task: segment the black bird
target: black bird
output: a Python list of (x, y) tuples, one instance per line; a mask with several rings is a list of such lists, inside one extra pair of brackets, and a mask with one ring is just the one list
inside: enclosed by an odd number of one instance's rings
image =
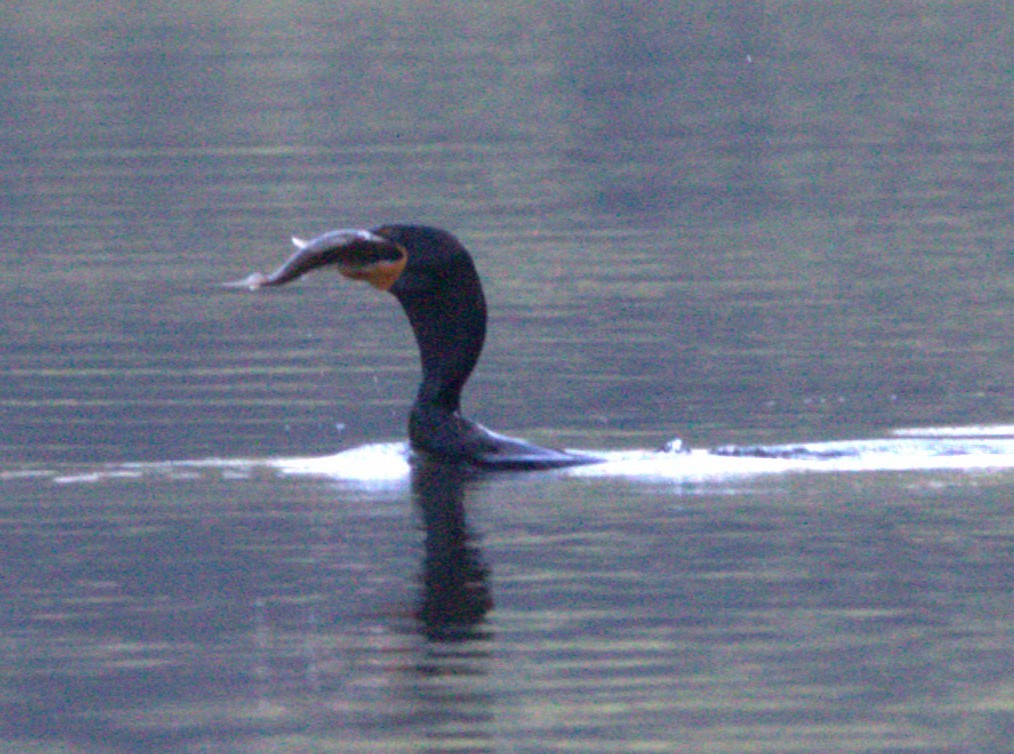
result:
[(437, 228), (407, 225), (388, 225), (369, 230), (351, 229), (331, 231), (309, 241), (293, 239), (299, 250), (270, 276), (256, 273), (234, 285), (254, 289), (285, 284), (319, 267), (333, 266), (345, 277), (364, 281), (395, 296), (406, 312), (420, 351), (423, 378), (409, 418), (409, 437), (412, 451), (442, 460), (463, 461), (482, 467), (522, 469), (551, 468), (599, 462), (594, 457), (533, 445), (523, 440), (502, 436), (460, 415), (460, 395), (481, 354), (486, 330), (486, 306), (481, 284), (470, 254), (451, 233)]

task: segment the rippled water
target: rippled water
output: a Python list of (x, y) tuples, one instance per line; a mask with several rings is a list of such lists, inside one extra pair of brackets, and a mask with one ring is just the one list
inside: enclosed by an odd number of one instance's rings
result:
[(109, 751), (402, 751), (670, 750), (674, 748), (784, 751), (996, 750), (1008, 736), (1010, 455), (1005, 469), (762, 474), (582, 475), (560, 472), (461, 477), (452, 469), (420, 469), (414, 479), (348, 480), (316, 474), (282, 476), (258, 463), (147, 464), (105, 469), (104, 475), (6, 479), (5, 529), (7, 735), (17, 740), (96, 742)]
[[(1010, 248), (1005, 14), (994, 3), (859, 4), (839, 10), (806, 4), (597, 2), (572, 4), (356, 3), (337, 11), (299, 3), (260, 3), (241, 9), (183, 5), (147, 13), (32, 2), (1, 10), (0, 244), (0, 590), (0, 751), (997, 752), (1011, 736)], [(279, 263), (293, 234), (394, 221), (428, 222), (453, 229), (473, 252), (489, 297), (491, 337), (464, 404), (471, 415), (498, 430), (607, 455), (609, 464), (565, 472), (478, 476), (444, 468), (407, 469), (400, 443), (419, 368), (410, 333), (393, 300), (325, 273), (264, 296), (223, 290), (218, 284)], [(860, 455), (809, 460), (716, 457), (701, 449), (762, 443), (841, 449)], [(696, 450), (688, 456), (652, 452), (677, 435)]]

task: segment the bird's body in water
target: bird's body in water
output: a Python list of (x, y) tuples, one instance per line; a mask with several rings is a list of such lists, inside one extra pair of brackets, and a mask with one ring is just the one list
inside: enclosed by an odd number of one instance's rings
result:
[(500, 435), (462, 416), (460, 409), (461, 393), (481, 354), (486, 330), (486, 306), (481, 283), (470, 254), (453, 235), (443, 230), (424, 226), (390, 225), (368, 230), (335, 230), (307, 242), (293, 238), (299, 250), (272, 275), (255, 274), (235, 284), (253, 289), (286, 284), (319, 267), (332, 266), (348, 278), (367, 281), (375, 287), (393, 294), (405, 311), (419, 347), (423, 376), (409, 419), (409, 441), (414, 452), (443, 460), (467, 462), (481, 467), (530, 469), (559, 467), (598, 462), (595, 457), (537, 446), (525, 441)]
[[(604, 462), (607, 457), (546, 448), (493, 432), (461, 415), (461, 393), (480, 357), (486, 332), (486, 306), (480, 280), (469, 252), (452, 234), (436, 228), (408, 225), (388, 225), (369, 230), (352, 229), (331, 231), (309, 241), (293, 239), (299, 250), (271, 275), (255, 274), (228, 286), (254, 289), (284, 285), (319, 267), (334, 267), (345, 277), (368, 282), (376, 288), (391, 293), (403, 307), (416, 338), (421, 357), (422, 379), (409, 419), (409, 441), (415, 456), (494, 469), (543, 469)], [(810, 462), (860, 458), (869, 451), (869, 442), (763, 446), (723, 446), (702, 451), (711, 456)], [(659, 452), (662, 459), (691, 453), (678, 439), (665, 444)], [(894, 443), (888, 445), (895, 463), (900, 448)], [(957, 451), (947, 448), (942, 452), (952, 457)]]

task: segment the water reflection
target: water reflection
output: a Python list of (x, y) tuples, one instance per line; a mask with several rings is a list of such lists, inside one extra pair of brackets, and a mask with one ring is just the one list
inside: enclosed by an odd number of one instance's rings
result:
[(423, 751), (444, 752), (452, 741), (456, 750), (471, 752), (493, 751), (496, 697), (491, 681), (493, 653), (492, 634), (483, 624), (493, 605), (488, 570), (466, 520), (465, 510), (468, 492), (476, 478), (475, 472), (460, 464), (450, 464), (420, 459), (412, 470), (413, 499), (424, 525), (424, 550), (420, 596), (416, 615), (421, 636), (426, 640), (415, 667), (418, 702), (426, 717)]
[[(412, 470), (412, 497), (419, 517), (408, 516), (400, 492), (387, 505), (373, 495), (362, 508), (342, 490), (311, 482), (304, 494), (286, 484), (245, 479), (235, 471), (222, 481), (211, 470), (142, 471), (141, 476), (4, 487), (20, 501), (36, 495), (32, 510), (2, 506), (8, 529), (0, 565), (5, 590), (1, 735), (27, 741), (112, 741), (124, 751), (188, 751), (199, 742), (284, 738), (297, 730), (325, 739), (359, 742), (405, 729), (420, 732), (438, 751), (450, 741), (461, 751), (486, 751), (493, 719), (493, 633), (485, 621), (493, 605), (488, 570), (464, 513), (482, 480), (463, 467), (420, 462)], [(124, 489), (136, 489), (140, 496), (114, 512), (109, 501), (125, 497)], [(410, 524), (422, 523), (422, 537)]]
[[(264, 732), (275, 732), (300, 720), (313, 722), (313, 732), (323, 741), (340, 740), (352, 743), (380, 734), (391, 737), (400, 729), (415, 731), (415, 751), (492, 752), (497, 698), (494, 688), (494, 633), (486, 622), (493, 605), (489, 570), (465, 515), (472, 493), (481, 487), (484, 476), (465, 465), (416, 460), (411, 470), (411, 497), (422, 527), (423, 548), (418, 563), (402, 560), (402, 567), (415, 567), (419, 577), (411, 611), (394, 603), (364, 624), (334, 606), (348, 596), (346, 588), (336, 584), (332, 593), (307, 596), (309, 601), (296, 609), (298, 617), (285, 620), (283, 606), (258, 600), (252, 677)], [(378, 572), (372, 576), (386, 589), (408, 574), (395, 574), (388, 563), (376, 561)], [(386, 536), (380, 532), (373, 544), (381, 544)]]
[(453, 464), (423, 459), (412, 469), (412, 486), (414, 502), (421, 514), (425, 532), (425, 553), (422, 578), (423, 592), (418, 614), (423, 634), (429, 639), (453, 641), (476, 636), (484, 618), (493, 605), (488, 583), (488, 571), (482, 560), (481, 553), (471, 537), (465, 517), (465, 494), (468, 480), (477, 473), (464, 464)]
[(357, 485), (232, 467), (138, 468), (134, 477), (6, 480), (0, 507), (6, 530), (0, 564), (5, 586), (1, 733), (22, 741), (115, 742), (102, 751), (199, 751), (304, 750), (309, 740), (333, 752), (375, 751), (380, 740), (392, 751), (493, 751), (532, 740), (555, 745), (579, 739), (587, 752), (620, 729), (666, 752), (689, 731), (702, 730), (737, 752), (743, 727), (761, 723), (754, 736), (779, 751), (772, 728), (779, 725), (816, 752), (827, 732), (880, 752), (869, 731), (887, 703), (904, 718), (889, 729), (907, 741), (960, 739), (935, 729), (935, 719), (963, 711), (989, 737), (993, 694), (1009, 664), (1003, 652), (1005, 556), (999, 539), (1010, 491), (1007, 471), (789, 475), (725, 485), (531, 474), (476, 475), (459, 466), (418, 463), (411, 469), (411, 501), (404, 486), (355, 491)]

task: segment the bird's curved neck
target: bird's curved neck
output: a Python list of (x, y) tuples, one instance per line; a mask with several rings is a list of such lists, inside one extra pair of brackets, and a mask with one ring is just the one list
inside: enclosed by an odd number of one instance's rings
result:
[(423, 375), (414, 409), (453, 413), (459, 410), (461, 393), (481, 354), (486, 330), (486, 305), (478, 277), (470, 263), (465, 270), (459, 270), (456, 275), (434, 289), (400, 291), (396, 293), (410, 321), (419, 348)]

